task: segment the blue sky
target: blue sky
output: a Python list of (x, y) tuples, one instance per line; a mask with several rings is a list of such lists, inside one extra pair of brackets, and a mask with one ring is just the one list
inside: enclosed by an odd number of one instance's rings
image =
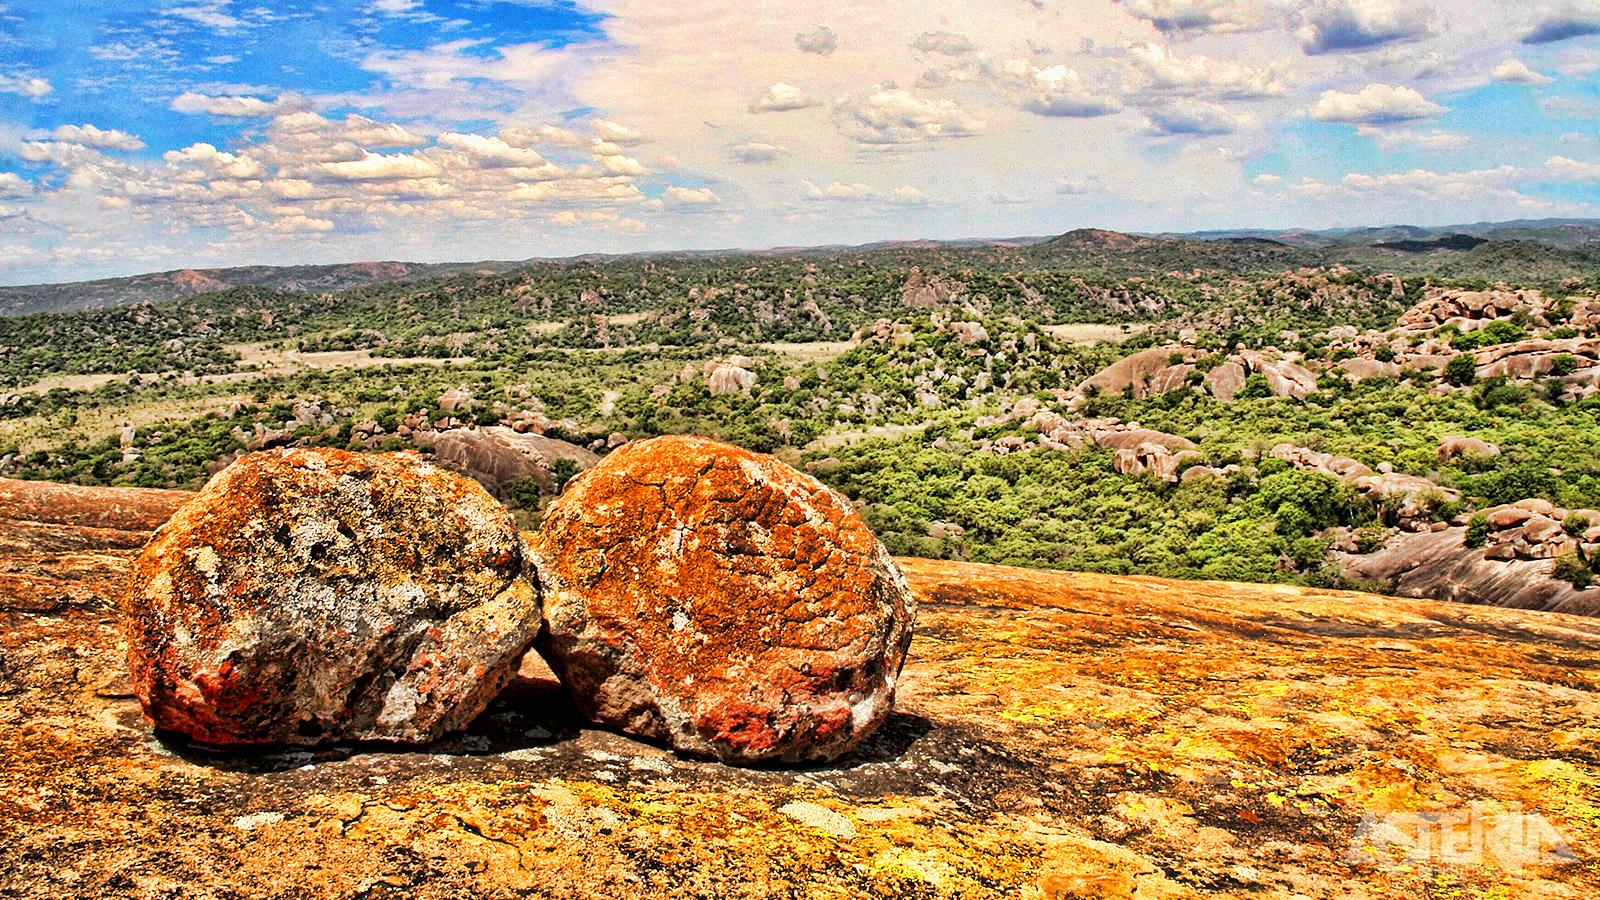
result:
[(76, 2), (0, 1), (0, 283), (63, 280), (184, 267), (400, 259), (522, 258), (597, 251), (838, 243), (897, 238), (1049, 234), (1084, 225), (1143, 231), (1450, 222), (1600, 214), (1600, 0), (1536, 0), (1511, 6), (1474, 0), (909, 0), (792, 2), (443, 0)]

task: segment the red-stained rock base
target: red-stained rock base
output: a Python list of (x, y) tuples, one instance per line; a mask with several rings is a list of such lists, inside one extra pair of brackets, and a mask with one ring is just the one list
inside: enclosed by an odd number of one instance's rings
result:
[(736, 762), (829, 760), (850, 750), (890, 714), (895, 684), (909, 641), (915, 603), (894, 563), (845, 499), (774, 459), (702, 438), (664, 437), (623, 447), (573, 483), (547, 513), (535, 549), (545, 593), (547, 630), (536, 644), (588, 717), (633, 734), (668, 742), (679, 750)]
[(294, 450), (247, 455), (225, 470), (158, 532), (134, 564), (123, 608), (133, 686), (154, 725), (213, 743), (283, 742), (313, 744), (343, 739), (428, 741), (467, 725), (504, 686), (539, 626), (539, 593), (524, 571), (526, 545), (507, 512), (474, 482), (406, 455), (360, 455), (336, 451)]

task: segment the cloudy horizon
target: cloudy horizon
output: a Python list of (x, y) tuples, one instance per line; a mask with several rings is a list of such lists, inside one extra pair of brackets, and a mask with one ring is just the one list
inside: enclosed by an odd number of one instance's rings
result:
[(1600, 0), (1535, 0), (1508, 10), (1498, 3), (1409, 0), (997, 0), (981, 3), (717, 3), (362, 0), (264, 5), (218, 0), (51, 5), (37, 0), (0, 0), (0, 283), (67, 281), (176, 268), (401, 259), (420, 262), (565, 256), (593, 252), (763, 247), (1051, 234), (1086, 226), (1145, 232), (1449, 223), (1600, 215)]

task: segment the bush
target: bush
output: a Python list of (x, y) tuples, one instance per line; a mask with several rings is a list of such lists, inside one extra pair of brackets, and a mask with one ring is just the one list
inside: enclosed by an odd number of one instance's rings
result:
[(1378, 522), (1359, 528), (1355, 533), (1357, 552), (1363, 554), (1375, 552), (1384, 546), (1389, 536), (1389, 529)]
[(1572, 374), (1577, 369), (1577, 361), (1575, 355), (1568, 353), (1561, 353), (1552, 358), (1550, 374), (1556, 377), (1564, 377)]
[(1590, 567), (1574, 552), (1569, 552), (1556, 558), (1555, 565), (1552, 575), (1556, 579), (1569, 582), (1576, 588), (1580, 590), (1585, 589), (1593, 582), (1594, 574)]
[(1486, 543), (1489, 531), (1489, 523), (1487, 517), (1484, 513), (1479, 512), (1472, 516), (1468, 523), (1465, 535), (1465, 546), (1474, 548), (1481, 547)]
[(1242, 387), (1236, 395), (1236, 399), (1252, 399), (1267, 398), (1272, 396), (1270, 385), (1265, 375), (1259, 372), (1250, 373)]
[(1476, 378), (1476, 364), (1475, 359), (1470, 353), (1461, 353), (1454, 357), (1446, 364), (1442, 378), (1446, 382), (1453, 385), (1463, 386), (1472, 384)]
[(1562, 522), (1563, 531), (1569, 535), (1576, 537), (1584, 533), (1592, 524), (1588, 516), (1576, 513), (1571, 513)]
[(1396, 354), (1392, 346), (1387, 344), (1383, 344), (1376, 348), (1374, 352), (1374, 358), (1381, 362), (1392, 362)]

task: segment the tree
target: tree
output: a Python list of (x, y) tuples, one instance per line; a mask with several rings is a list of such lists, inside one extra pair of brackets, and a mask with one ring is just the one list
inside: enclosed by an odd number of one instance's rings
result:
[(1454, 357), (1446, 364), (1443, 375), (1443, 380), (1450, 384), (1460, 386), (1470, 385), (1475, 381), (1477, 368), (1475, 359), (1470, 353), (1461, 353)]

